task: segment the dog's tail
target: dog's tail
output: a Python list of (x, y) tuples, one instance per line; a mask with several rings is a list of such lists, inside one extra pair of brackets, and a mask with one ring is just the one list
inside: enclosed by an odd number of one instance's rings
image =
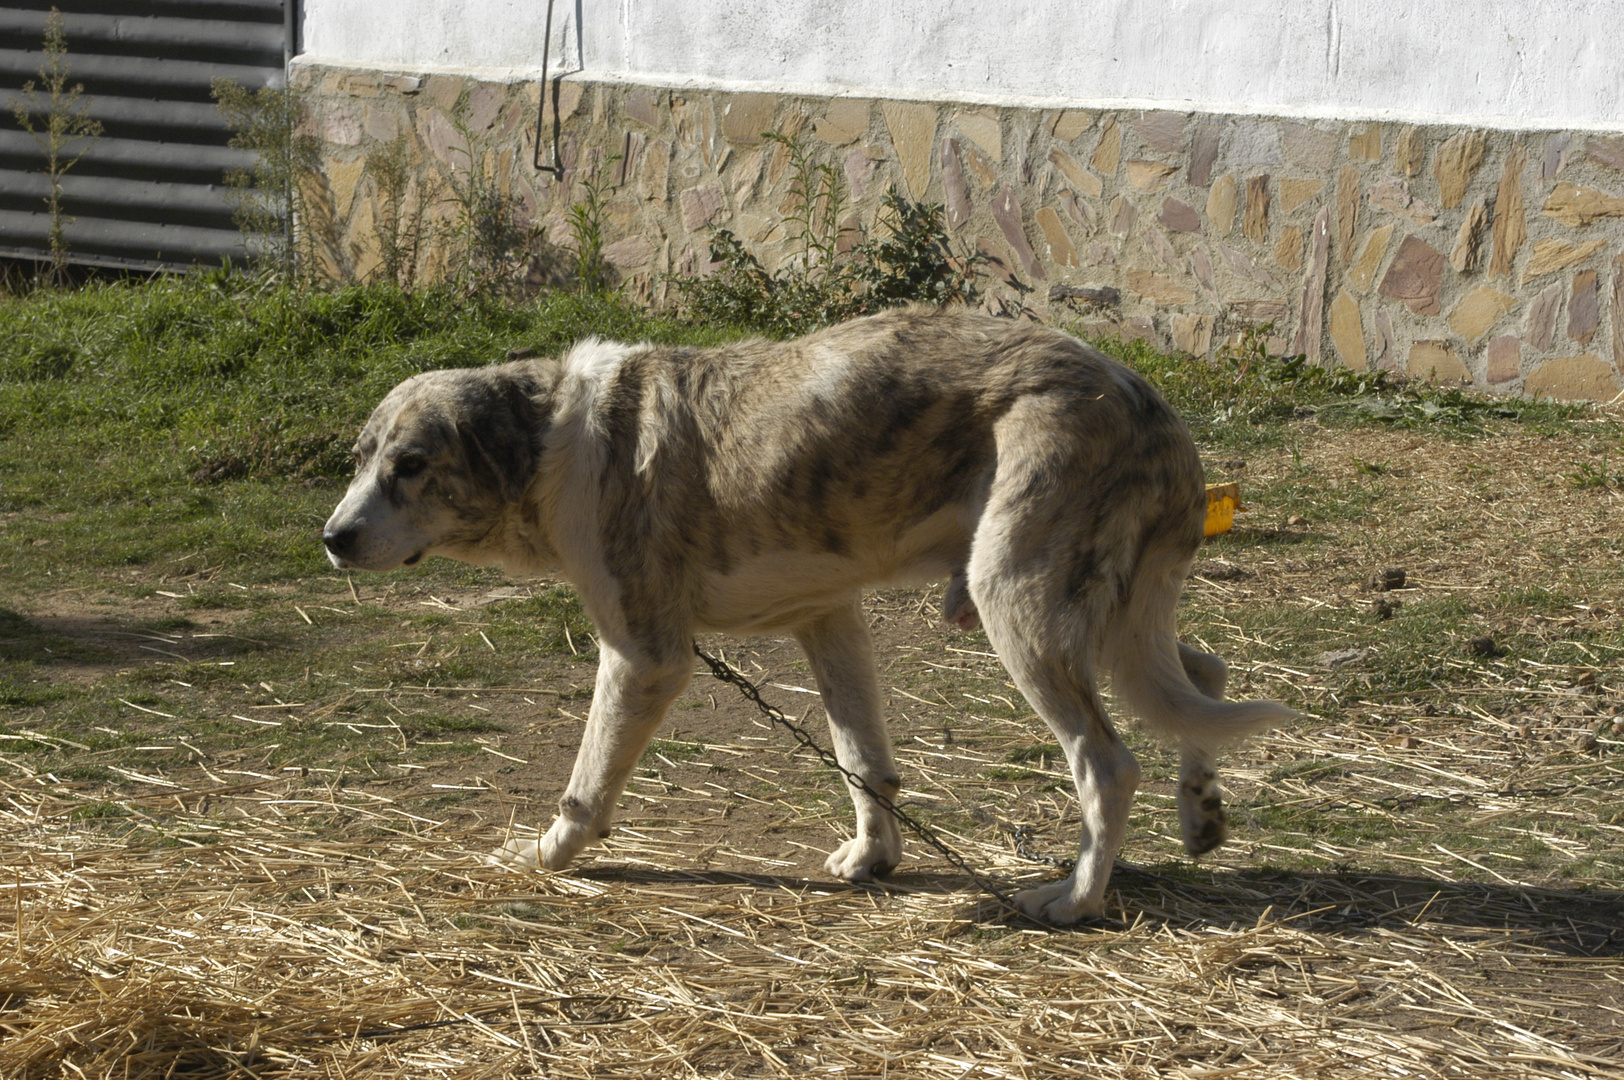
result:
[(1112, 672), (1114, 690), (1123, 703), (1154, 731), (1210, 752), (1257, 732), (1298, 717), (1299, 713), (1276, 700), (1226, 701), (1222, 698), (1226, 672), (1222, 659), (1181, 644), (1176, 635), (1175, 610), (1187, 571), (1188, 558), (1168, 558), (1142, 562), (1134, 585), (1106, 640), (1106, 662)]

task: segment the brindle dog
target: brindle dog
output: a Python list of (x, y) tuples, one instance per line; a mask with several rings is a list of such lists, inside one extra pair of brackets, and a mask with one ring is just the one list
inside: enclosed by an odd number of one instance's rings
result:
[[(708, 349), (584, 341), (561, 358), (421, 374), (396, 387), (377, 408), (354, 445), (358, 472), (323, 533), (334, 566), (385, 571), (434, 554), (524, 575), (556, 570), (573, 583), (600, 636), (601, 658), (589, 719), (558, 817), (540, 841), (509, 842), (498, 857), (515, 865), (561, 868), (608, 829), (618, 797), (672, 701), (690, 681), (694, 633), (790, 630), (810, 657), (840, 762), (888, 797), (900, 791), (859, 594), (876, 585), (948, 579), (943, 616), (963, 628), (981, 624), (1012, 678), (1061, 743), (1075, 781), (1082, 822), (1077, 866), (1069, 878), (1018, 894), (1027, 913), (1060, 925), (1098, 916), (1141, 769), (1110, 723), (1096, 685), (1106, 670), (1125, 704), (1183, 751), (1178, 801), (1186, 850), (1198, 854), (1223, 842), (1227, 827), (1212, 756), (1224, 744), (1296, 714), (1274, 701), (1224, 702), (1225, 664), (1176, 640), (1175, 606), (1204, 529), (1203, 473), (1187, 427), (1145, 379), (1068, 335), (1033, 324), (915, 307), (855, 321), (786, 343), (754, 340)], [(898, 825), (871, 797), (854, 788), (857, 832), (827, 859), (830, 874), (859, 882), (889, 872), (902, 856)]]

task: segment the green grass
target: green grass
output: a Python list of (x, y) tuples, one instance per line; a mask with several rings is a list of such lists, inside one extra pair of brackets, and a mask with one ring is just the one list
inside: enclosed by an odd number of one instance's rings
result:
[[(612, 299), (550, 294), (516, 308), (444, 293), (360, 287), (298, 293), (227, 275), (202, 276), (0, 299), (0, 777), (70, 788), (82, 824), (161, 831), (160, 809), (119, 802), (127, 773), (310, 770), (311, 785), (346, 776), (381, 785), (460, 768), (483, 775), (521, 767), (494, 756), (547, 706), (572, 714), (528, 753), (561, 754), (590, 697), (596, 637), (572, 590), (548, 584), (519, 599), (478, 600), (508, 579), (498, 572), (441, 562), (358, 583), (362, 604), (323, 558), (317, 534), (348, 472), (347, 448), (371, 407), (399, 378), (434, 367), (497, 362), (513, 347), (550, 353), (587, 334), (703, 344), (738, 335), (736, 328), (684, 325)], [(1180, 623), (1236, 666), (1313, 673), (1253, 685), (1315, 715), (1315, 730), (1383, 744), (1402, 719), (1452, 730), (1558, 699), (1571, 668), (1606, 672), (1624, 649), (1617, 622), (1572, 620), (1577, 605), (1617, 596), (1619, 584), (1600, 561), (1578, 568), (1572, 541), (1544, 534), (1523, 553), (1536, 564), (1483, 589), (1406, 592), (1389, 618), (1377, 618), (1359, 587), (1377, 565), (1423, 565), (1449, 546), (1448, 534), (1407, 531), (1401, 523), (1424, 510), (1411, 461), (1395, 450), (1346, 452), (1329, 466), (1310, 442), (1358, 427), (1401, 428), (1453, 444), (1478, 439), (1485, 450), (1460, 483), (1491, 505), (1511, 475), (1494, 454), (1496, 435), (1529, 432), (1574, 440), (1574, 458), (1605, 454), (1620, 441), (1617, 426), (1574, 405), (1481, 399), (1249, 354), (1197, 361), (1106, 342), (1111, 351), (1155, 380), (1188, 418), (1209, 461), (1239, 452), (1279, 466), (1249, 473), (1242, 525), (1205, 547), (1201, 557), (1300, 567), (1300, 590), (1191, 591)], [(1579, 853), (1566, 857), (1447, 802), (1385, 815), (1301, 793), (1365, 791), (1367, 773), (1416, 782), (1415, 774), (1303, 752), (1258, 766), (1255, 796), (1235, 801), (1236, 832), (1279, 843), (1267, 860), (1320, 869), (1342, 858), (1326, 848), (1427, 856), (1435, 845), (1467, 852), (1486, 845), (1545, 874), (1580, 879), (1612, 839), (1606, 818), (1557, 821), (1550, 832)], [(898, 696), (893, 722), (978, 762), (960, 775), (969, 805), (1007, 816), (1011, 792), (1053, 802), (1068, 797), (1063, 757), (993, 660), (984, 633), (921, 635), (931, 665), (904, 665), (882, 676)], [(817, 822), (844, 815), (827, 777), (785, 773), (782, 789), (680, 731), (711, 687), (677, 706), (675, 738), (656, 740), (643, 767), (695, 787), (716, 773)], [(1175, 756), (1130, 727), (1125, 733), (1155, 791), (1136, 837), (1148, 865), (1168, 856)], [(1552, 479), (1567, 497), (1610, 498), (1612, 479), (1604, 464)], [(546, 686), (534, 709), (495, 714), (478, 689)], [(466, 804), (472, 792), (442, 789), (418, 794), (423, 812)], [(1360, 663), (1329, 671), (1316, 665), (1323, 652), (1368, 648)], [(1602, 532), (1583, 541), (1590, 554), (1624, 555), (1624, 543)], [(1539, 738), (1559, 723), (1532, 720), (1531, 747), (1590, 760)], [(1501, 656), (1470, 655), (1467, 640), (1492, 630)], [(805, 662), (785, 660), (795, 682), (807, 680)], [(1293, 514), (1309, 520), (1305, 528), (1274, 528)], [(776, 771), (784, 748), (763, 744)], [(384, 692), (433, 687), (414, 699)]]
[[(374, 285), (298, 291), (219, 273), (159, 279), (145, 285), (101, 284), (70, 292), (45, 291), (0, 301), (0, 514), (9, 515), (0, 538), (0, 579), (72, 576), (69, 567), (154, 567), (168, 560), (227, 567), (241, 584), (319, 571), (324, 560), (314, 537), (331, 506), (331, 488), (350, 471), (348, 448), (372, 406), (400, 379), (432, 368), (492, 364), (517, 347), (552, 354), (586, 334), (704, 345), (735, 334), (653, 316), (613, 297), (551, 294), (519, 307), (432, 290), (413, 294)], [(233, 602), (218, 593), (191, 601), (201, 608)]]
[[(1485, 397), (1409, 381), (1384, 371), (1359, 372), (1305, 362), (1304, 357), (1270, 357), (1263, 345), (1270, 327), (1251, 328), (1238, 348), (1222, 350), (1210, 361), (1163, 352), (1144, 340), (1092, 339), (1093, 344), (1153, 380), (1204, 443), (1231, 449), (1279, 445), (1288, 436), (1283, 421), (1308, 416), (1333, 426), (1373, 425), (1444, 433), (1461, 438), (1481, 435), (1509, 423), (1542, 432), (1566, 432), (1589, 414), (1588, 406), (1544, 400)], [(1579, 482), (1592, 483), (1591, 474), (1581, 471)]]

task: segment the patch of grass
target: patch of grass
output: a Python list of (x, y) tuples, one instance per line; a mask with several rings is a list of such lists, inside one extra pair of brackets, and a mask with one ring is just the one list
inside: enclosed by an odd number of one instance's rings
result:
[[(36, 580), (112, 566), (149, 567), (187, 553), (243, 584), (320, 571), (325, 563), (316, 537), (350, 467), (349, 445), (375, 403), (403, 377), (434, 368), (489, 364), (518, 347), (553, 355), (586, 335), (704, 345), (740, 334), (728, 327), (697, 326), (653, 315), (612, 294), (548, 294), (521, 306), (437, 289), (412, 292), (381, 284), (305, 291), (242, 275), (214, 273), (158, 279), (142, 285), (98, 283), (73, 292), (44, 290), (0, 301), (0, 512), (14, 515), (0, 543), (0, 580)], [(223, 595), (188, 601), (199, 608), (232, 602)]]
[(651, 744), (644, 756), (645, 760), (657, 754), (674, 761), (692, 760), (704, 754), (708, 748), (704, 743), (669, 739), (657, 738)]
[(505, 730), (503, 724), (478, 714), (469, 715), (432, 712), (423, 712), (397, 718), (399, 728), (407, 737), (421, 737), (448, 734), (478, 734)]
[(1267, 445), (1280, 440), (1280, 421), (1312, 417), (1324, 423), (1343, 425), (1373, 424), (1415, 430), (1442, 431), (1461, 438), (1485, 434), (1497, 424), (1517, 424), (1542, 433), (1565, 430), (1592, 413), (1589, 405), (1517, 398), (1491, 398), (1411, 380), (1385, 371), (1357, 372), (1347, 368), (1312, 364), (1302, 356), (1270, 356), (1265, 344), (1273, 325), (1248, 327), (1237, 346), (1221, 350), (1211, 361), (1163, 352), (1144, 340), (1093, 339), (1092, 343), (1155, 382), (1200, 438), (1228, 445)]

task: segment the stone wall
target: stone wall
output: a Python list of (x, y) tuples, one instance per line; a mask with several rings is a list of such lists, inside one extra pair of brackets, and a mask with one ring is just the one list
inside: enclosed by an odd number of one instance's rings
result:
[[(705, 273), (711, 229), (728, 227), (772, 268), (785, 255), (789, 154), (760, 135), (768, 129), (796, 137), (843, 172), (857, 226), (871, 228), (888, 185), (916, 199), (942, 202), (957, 245), (982, 254), (985, 306), (1207, 355), (1247, 325), (1273, 323), (1272, 348), (1358, 369), (1386, 368), (1487, 390), (1606, 400), (1620, 392), (1624, 343), (1624, 135), (1485, 129), (1158, 111), (1054, 110), (678, 89), (565, 79), (543, 123), (545, 162), (557, 153), (560, 175), (534, 168), (539, 85), (300, 64), (294, 68), (324, 153), (312, 214), (325, 237), (329, 273), (364, 278), (377, 272), (378, 189), (365, 166), (368, 152), (404, 134), (416, 175), (445, 178), (477, 157), (556, 248), (570, 245), (567, 210), (582, 194), (582, 180), (611, 158), (608, 257), (636, 296), (663, 300), (671, 273)], [(422, 255), (424, 274), (442, 272), (449, 256), (443, 245)], [(456, 207), (441, 197), (426, 208), (431, 219), (450, 220)]]

